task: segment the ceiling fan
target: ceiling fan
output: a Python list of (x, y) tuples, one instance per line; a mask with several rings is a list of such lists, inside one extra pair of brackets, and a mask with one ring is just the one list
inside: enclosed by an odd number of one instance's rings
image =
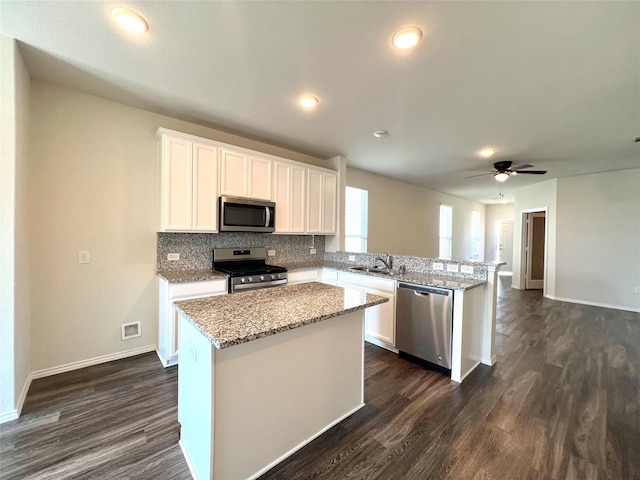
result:
[(505, 182), (511, 175), (522, 174), (535, 174), (539, 175), (548, 173), (546, 170), (527, 170), (534, 166), (529, 164), (524, 164), (511, 168), (513, 162), (509, 161), (500, 161), (493, 164), (494, 170), (487, 173), (465, 177), (466, 178), (470, 178), (480, 176), (493, 174), (494, 178), (499, 182)]

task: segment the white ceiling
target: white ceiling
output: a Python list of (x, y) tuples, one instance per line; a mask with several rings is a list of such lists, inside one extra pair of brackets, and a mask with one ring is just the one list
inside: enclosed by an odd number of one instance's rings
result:
[[(550, 2), (502, 1), (464, 2), (336, 1), (258, 2), (170, 1), (0, 1), (0, 33), (18, 40), (32, 78), (58, 83), (80, 91), (324, 157), (346, 156), (349, 165), (443, 192), (494, 204), (499, 185), (490, 175), (465, 179), (501, 159), (549, 170), (547, 175), (517, 175), (504, 184), (507, 199), (515, 188), (556, 177), (640, 167), (640, 144), (633, 141), (640, 133), (640, 2)], [(131, 8), (146, 18), (151, 30), (140, 37), (125, 33), (112, 23), (110, 12), (116, 5)], [(404, 54), (391, 46), (390, 36), (403, 25), (417, 25), (425, 32), (417, 49)], [(302, 111), (295, 103), (296, 96), (309, 91), (322, 101), (314, 112)], [(498, 149), (494, 159), (482, 159), (477, 152), (486, 145)], [(371, 135), (377, 129), (388, 129), (391, 135), (379, 140)]]

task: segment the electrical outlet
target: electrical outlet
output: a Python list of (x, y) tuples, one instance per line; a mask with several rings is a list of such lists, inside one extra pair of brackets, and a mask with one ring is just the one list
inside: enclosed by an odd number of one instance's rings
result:
[(458, 264), (447, 264), (447, 272), (457, 272), (459, 271), (459, 267)]
[(444, 266), (443, 263), (438, 262), (434, 262), (432, 265), (433, 270), (440, 270), (440, 271), (444, 270)]
[(311, 248), (310, 250), (310, 254), (315, 255), (317, 252), (318, 251), (314, 248)]
[(634, 290), (635, 294), (640, 294), (640, 286), (636, 286)]
[(90, 262), (90, 252), (88, 251), (79, 251), (78, 254), (78, 264), (89, 264)]
[(275, 256), (276, 254), (276, 250), (272, 249), (271, 249), (267, 251), (267, 255), (270, 256)]
[(348, 258), (349, 261), (354, 262), (355, 262), (355, 257), (356, 259), (355, 255), (349, 255)]
[(169, 253), (167, 256), (167, 260), (170, 261), (178, 261), (180, 258), (180, 254), (178, 253)]
[(474, 269), (473, 266), (465, 265), (461, 265), (461, 272), (467, 274), (473, 274)]

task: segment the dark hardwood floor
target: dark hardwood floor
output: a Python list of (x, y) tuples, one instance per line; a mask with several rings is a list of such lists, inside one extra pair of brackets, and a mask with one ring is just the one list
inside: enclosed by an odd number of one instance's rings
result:
[[(501, 277), (498, 303), (497, 362), (493, 369), (482, 365), (460, 385), (382, 349), (367, 344), (365, 407), (261, 477), (261, 479), (568, 479), (640, 479), (640, 314), (545, 300), (538, 291), (521, 291), (509, 289), (510, 277)], [(191, 478), (178, 446), (177, 399), (177, 368), (163, 369), (153, 353), (33, 381), (21, 419), (0, 425), (0, 479), (96, 478), (107, 479), (186, 479)]]

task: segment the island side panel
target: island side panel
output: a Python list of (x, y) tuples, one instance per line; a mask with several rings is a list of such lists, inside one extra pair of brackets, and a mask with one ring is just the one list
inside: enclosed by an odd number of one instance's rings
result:
[(474, 370), (480, 362), (483, 342), (483, 289), (478, 287), (464, 291), (458, 290), (454, 291), (454, 310), (452, 344), (452, 362), (451, 377), (453, 381), (462, 382), (466, 376)]
[(178, 377), (178, 420), (181, 426), (180, 437), (180, 445), (192, 475), (194, 479), (211, 479), (213, 472), (213, 461), (211, 453), (213, 449), (213, 384), (214, 380), (213, 359), (213, 346), (209, 340), (180, 313), (179, 320), (179, 345), (180, 357)]
[(312, 440), (327, 429), (363, 406), (364, 364), (364, 309), (351, 313), (214, 352), (215, 402), (214, 425), (214, 479), (238, 479), (255, 478)]
[(487, 283), (484, 288), (484, 297), (483, 330), (482, 360), (483, 364), (491, 366), (496, 363), (495, 346), (496, 318), (497, 292), (499, 266), (489, 266), (487, 275)]

